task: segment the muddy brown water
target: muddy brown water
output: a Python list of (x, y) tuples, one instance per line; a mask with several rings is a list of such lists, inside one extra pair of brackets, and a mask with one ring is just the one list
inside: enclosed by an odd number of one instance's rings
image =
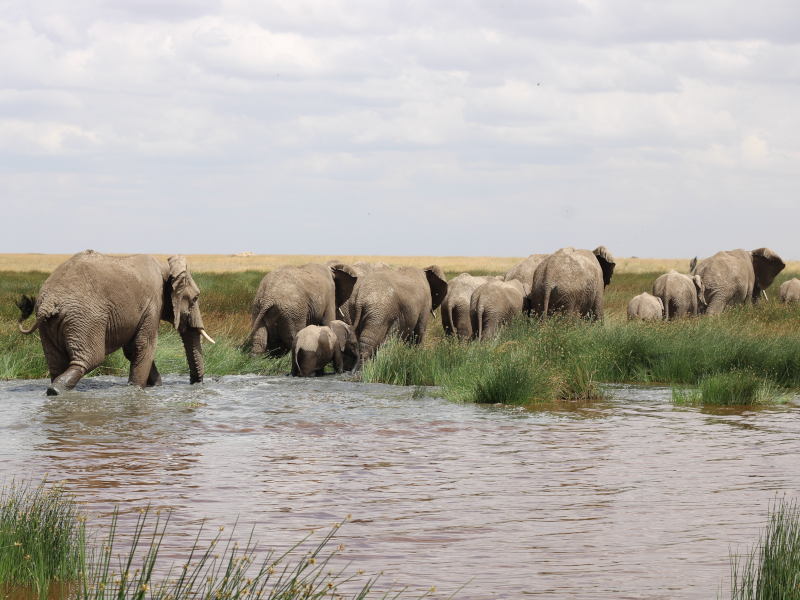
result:
[(243, 537), (254, 524), (256, 538), (281, 550), (300, 540), (310, 528), (323, 528), (351, 513), (353, 520), (338, 531), (348, 561), (369, 573), (384, 572), (382, 582), (422, 590), (434, 585), (440, 598), (464, 585), (457, 598), (708, 598), (726, 590), (730, 551), (754, 544), (775, 496), (795, 498), (800, 487), (800, 412), (796, 406), (716, 414), (672, 406), (667, 388), (614, 387), (611, 400), (580, 409), (529, 412), (506, 408), (454, 404), (438, 398), (412, 398), (412, 388), (362, 384), (331, 378), (301, 380), (283, 377), (240, 376), (189, 386), (180, 378), (167, 376), (164, 387), (146, 391), (129, 388), (121, 378), (103, 377), (83, 380), (78, 391), (54, 399), (44, 396), (45, 381), (0, 381), (0, 477), (65, 482), (92, 515), (106, 515), (118, 504), (125, 515), (146, 504), (173, 509), (173, 528), (184, 532), (187, 548), (200, 520), (230, 527), (237, 518)]

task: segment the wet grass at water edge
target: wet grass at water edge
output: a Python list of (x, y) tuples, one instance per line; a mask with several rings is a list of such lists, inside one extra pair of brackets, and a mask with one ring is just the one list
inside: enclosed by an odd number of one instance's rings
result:
[(701, 379), (697, 389), (685, 388), (672, 388), (672, 400), (676, 405), (693, 406), (749, 407), (768, 404), (774, 404), (787, 401), (787, 396), (773, 383), (762, 378), (750, 371), (735, 370), (725, 373), (717, 373)]

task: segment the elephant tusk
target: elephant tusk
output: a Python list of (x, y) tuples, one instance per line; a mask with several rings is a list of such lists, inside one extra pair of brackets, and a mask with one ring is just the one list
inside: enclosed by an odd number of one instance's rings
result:
[(768, 297), (766, 291), (764, 290), (762, 290), (763, 298), (764, 296), (765, 301), (768, 301)]
[(211, 343), (215, 345), (215, 341), (208, 335), (204, 329), (200, 329), (200, 332), (201, 336)]

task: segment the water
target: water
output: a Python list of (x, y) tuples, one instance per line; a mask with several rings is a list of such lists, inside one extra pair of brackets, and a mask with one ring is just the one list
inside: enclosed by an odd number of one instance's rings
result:
[(254, 524), (257, 538), (283, 549), (300, 540), (310, 528), (326, 528), (351, 513), (352, 519), (338, 535), (354, 565), (370, 573), (384, 572), (383, 581), (421, 590), (434, 585), (440, 598), (468, 583), (457, 598), (714, 598), (729, 573), (729, 550), (754, 544), (775, 495), (794, 497), (800, 485), (797, 457), (800, 423), (796, 406), (748, 412), (709, 413), (670, 405), (669, 389), (615, 387), (612, 399), (589, 407), (533, 413), (508, 408), (459, 405), (435, 398), (412, 399), (412, 388), (358, 384), (332, 378), (304, 379), (229, 376), (200, 386), (188, 386), (183, 378), (167, 377), (162, 387), (145, 391), (127, 387), (122, 379), (105, 377), (83, 380), (79, 391), (53, 399), (44, 396), (45, 381), (0, 381), (0, 476), (66, 482), (92, 514), (108, 514), (116, 504), (128, 512), (147, 503), (174, 509), (174, 520), (188, 541), (202, 519), (230, 527), (237, 518), (243, 535)]

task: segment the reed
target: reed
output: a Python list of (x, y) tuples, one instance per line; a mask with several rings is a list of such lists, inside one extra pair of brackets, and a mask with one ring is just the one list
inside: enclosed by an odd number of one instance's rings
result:
[(731, 600), (800, 600), (800, 508), (795, 501), (776, 500), (770, 508), (768, 522), (756, 546), (742, 555), (731, 555)]

